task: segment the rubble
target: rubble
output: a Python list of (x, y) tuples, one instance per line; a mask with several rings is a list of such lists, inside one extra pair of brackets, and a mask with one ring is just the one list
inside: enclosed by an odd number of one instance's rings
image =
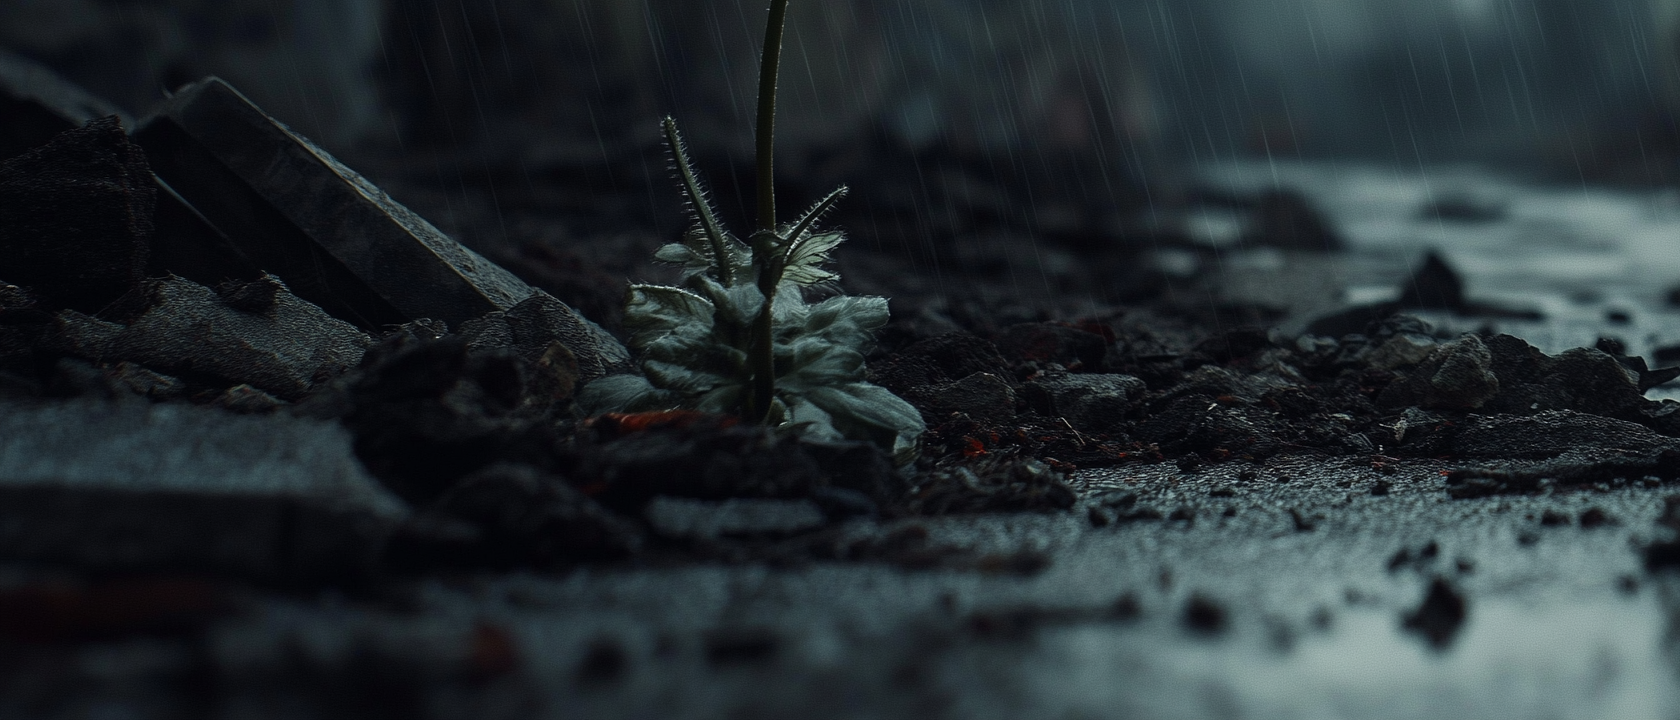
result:
[(81, 401), (32, 406), (0, 403), (0, 558), (111, 571), (159, 570), (205, 572), (282, 583), (340, 582), (365, 577), (374, 570), (387, 536), (409, 512), (405, 505), (368, 476), (352, 454), (348, 435), (335, 425), (276, 416), (249, 417), (185, 405)]
[(0, 268), (4, 268), (5, 281), (26, 287), (51, 304), (97, 315), (136, 289), (145, 272), (156, 196), (144, 152), (130, 142), (117, 117), (92, 120), (88, 125), (59, 134), (48, 143), (0, 163)]
[[(473, 472), (429, 505), (399, 534), (390, 562), (393, 567), (423, 569), (452, 565), (507, 568), (520, 567), (554, 568), (578, 562), (620, 559), (632, 556), (645, 545), (644, 530), (636, 521), (611, 513), (564, 480), (527, 465), (501, 463)], [(450, 522), (465, 525), (451, 529)]]
[[(1501, 389), (1499, 378), (1495, 372), (1493, 356), (1481, 339), (1471, 334), (1435, 347), (1417, 364), (1416, 368), (1388, 386), (1379, 397), (1379, 402), (1392, 407), (1415, 406), (1430, 409), (1475, 410), (1488, 403)], [(1397, 336), (1381, 347), (1386, 348), (1397, 342), (1406, 342)]]
[(110, 356), (138, 362), (166, 373), (210, 375), (229, 386), (247, 384), (285, 400), (299, 400), (319, 383), (331, 379), (355, 366), (373, 340), (349, 324), (328, 316), (318, 308), (294, 296), (278, 281), (267, 277), (220, 295), (212, 290), (178, 277), (148, 283), (146, 290), (150, 306), (111, 340)]
[(1075, 428), (1082, 431), (1103, 432), (1116, 426), (1133, 407), (1133, 403), (1145, 390), (1144, 382), (1132, 376), (1115, 374), (1070, 374), (1041, 376), (1023, 384), (1023, 393), (1029, 405), (1042, 414), (1053, 417), (1064, 417)]
[(1446, 579), (1438, 577), (1432, 580), (1421, 604), (1403, 617), (1403, 628), (1420, 635), (1435, 651), (1445, 651), (1451, 644), (1468, 617), (1468, 599)]

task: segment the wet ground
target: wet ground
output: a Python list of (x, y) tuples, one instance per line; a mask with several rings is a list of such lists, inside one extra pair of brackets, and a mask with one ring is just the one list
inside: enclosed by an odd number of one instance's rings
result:
[[(1680, 339), (1665, 290), (1680, 274), (1663, 243), (1680, 233), (1680, 205), (1669, 192), (1530, 185), (1467, 169), (1412, 175), (1345, 166), (1257, 164), (1208, 168), (1206, 183), (1249, 195), (1274, 184), (1298, 187), (1342, 239), (1340, 253), (1238, 244), (1251, 217), (1209, 204), (1176, 206), (1157, 247), (1083, 249), (1066, 237), (1024, 251), (1009, 227), (963, 228), (909, 249), (861, 248), (840, 260), (850, 292), (892, 295), (897, 319), (870, 360), (875, 380), (913, 401), (931, 425), (917, 474), (893, 479), (880, 453), (773, 443), (729, 424), (642, 428), (631, 415), (576, 423), (524, 372), (514, 325), (560, 312), (537, 303), (447, 329), (417, 322), (375, 339), (347, 327), (344, 344), (373, 348), (356, 367), (249, 408), (226, 388), (245, 368), (189, 378), (159, 402), (211, 404), (253, 414), (251, 427), (308, 426), (354, 479), (377, 482), (411, 508), (372, 581), (270, 587), (229, 569), (181, 582), (23, 569), (0, 574), (0, 633), (7, 638), (0, 716), (117, 717), (998, 718), (1672, 717), (1680, 708), (1671, 628), (1680, 611), (1677, 407), (1642, 400), (1639, 386)], [(647, 272), (645, 230), (581, 241), (536, 217), (511, 217), (528, 234), (498, 247), (468, 218), (462, 239), (609, 324), (621, 277)], [(1362, 321), (1336, 338), (1295, 337), (1329, 312), (1409, 295), (1404, 279), (1431, 247), (1462, 275), (1471, 312), (1421, 309), (1438, 334), (1411, 320)], [(123, 396), (136, 373), (165, 360), (97, 355), (83, 363), (32, 364), (41, 392)], [(254, 285), (211, 290), (172, 280), (148, 312), (168, 317), (167, 298), (225, 316)], [(62, 313), (46, 338), (140, 335), (138, 318), (103, 323)], [(1165, 278), (1143, 307), (1114, 307), (1149, 256)], [(286, 544), (252, 556), (304, 564)], [(465, 202), (482, 231), (503, 218)], [(417, 208), (437, 208), (423, 192), (402, 198)], [(271, 287), (278, 308), (306, 304)]]
[[(928, 532), (930, 542), (996, 553), (1043, 552), (1047, 567), (1033, 573), (914, 571), (868, 565), (587, 572), (557, 580), (522, 578), (436, 592), (440, 605), (510, 618), (558, 715), (580, 717), (1103, 717), (1404, 718), (1660, 718), (1680, 712), (1672, 633), (1680, 584), (1646, 566), (1644, 547), (1663, 541), (1666, 483), (1655, 480), (1453, 500), (1445, 474), (1462, 463), (1376, 457), (1277, 457), (1257, 465), (1226, 463), (1189, 469), (1169, 462), (1079, 471), (1080, 510), (1071, 515), (1011, 515), (903, 521)], [(1342, 230), (1350, 252), (1303, 260), (1271, 249), (1237, 251), (1221, 257), (1231, 299), (1262, 300), (1286, 291), (1298, 322), (1315, 312), (1397, 296), (1393, 281), (1433, 248), (1464, 274), (1472, 299), (1547, 316), (1542, 320), (1419, 313), (1446, 330), (1512, 332), (1550, 354), (1615, 336), (1636, 356), (1680, 342), (1680, 315), (1666, 304), (1666, 290), (1680, 275), (1680, 198), (1671, 191), (1613, 190), (1528, 183), (1473, 169), (1413, 173), (1347, 166), (1254, 164), (1208, 168), (1209, 181), (1249, 190), (1275, 183), (1302, 188)], [(1229, 240), (1230, 226), (1216, 214), (1194, 218), (1210, 243)], [(605, 656), (619, 657), (605, 680), (597, 673)], [(1444, 199), (1463, 212), (1424, 212)]]
[[(1447, 498), (1439, 462), (1410, 460), (1373, 469), (1370, 462), (1277, 459), (1255, 468), (1220, 467), (1190, 474), (1166, 464), (1081, 474), (1082, 489), (1105, 498), (1122, 497), (1132, 519), (1097, 528), (1083, 515), (1014, 515), (904, 521), (893, 529), (925, 528), (930, 543), (998, 553), (1043, 552), (1049, 565), (1031, 572), (914, 570), (865, 563), (579, 571), (562, 577), (524, 575), (424, 582), (399, 591), (401, 610), (272, 602), (244, 623), (221, 628), (210, 643), (218, 665), (251, 671), (300, 655), (324, 667), (352, 665), (357, 654), (447, 660), (486, 653), (486, 633), (518, 658), (475, 687), (403, 687), (405, 701), (443, 716), (512, 717), (538, 706), (546, 717), (1323, 718), (1662, 718), (1677, 710), (1668, 634), (1676, 587), (1646, 573), (1639, 548), (1657, 535), (1665, 491), (1634, 487), (1533, 497)], [(304, 683), (274, 690), (303, 705), (333, 701), (330, 690)]]

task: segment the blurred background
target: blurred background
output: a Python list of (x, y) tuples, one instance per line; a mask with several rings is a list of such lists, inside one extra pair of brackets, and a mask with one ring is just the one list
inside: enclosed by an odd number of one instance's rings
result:
[[(1256, 155), (1371, 158), (1413, 163), (1451, 161), (1566, 162), (1597, 170), (1644, 146), (1651, 153), (1672, 149), (1672, 111), (1680, 97), (1675, 45), (1680, 2), (1657, 0), (856, 0), (793, 3), (784, 84), (783, 143), (791, 156), (877, 134), (911, 148), (1102, 152), (1118, 177), (1147, 171), (1150, 162)], [(660, 113), (680, 116), (697, 143), (738, 152), (746, 145), (764, 0), (0, 0), (0, 42), (139, 114), (177, 85), (211, 73), (224, 77), (295, 128), (340, 150), (362, 143), (401, 143), (410, 147), (468, 146), (496, 153), (563, 153), (570, 145), (620, 142), (649, 134)]]
[[(1162, 276), (1183, 276), (1239, 256), (1202, 250), (1258, 243), (1294, 250), (1390, 252), (1379, 278), (1341, 281), (1338, 302), (1398, 291), (1371, 289), (1433, 247), (1472, 279), (1472, 292), (1551, 292), (1563, 303), (1589, 288), (1635, 279), (1635, 295), (1650, 301), (1680, 277), (1672, 242), (1680, 233), (1680, 202), (1668, 188), (1680, 178), (1680, 0), (808, 0), (792, 3), (782, 77), (777, 174), (787, 212), (842, 182), (855, 189), (835, 218), (863, 245), (897, 252), (926, 274), (955, 267), (1049, 290), (1073, 287), (1094, 299), (1127, 301), (1159, 291)], [(657, 119), (677, 116), (729, 222), (750, 223), (751, 120), (765, 0), (0, 0), (0, 46), (43, 63), (139, 117), (177, 86), (214, 73), (295, 129), (327, 146), (449, 231), (500, 260), (523, 253), (522, 275), (545, 262), (554, 268), (544, 286), (605, 318), (615, 312), (616, 294), (566, 293), (566, 287), (634, 273), (649, 249), (686, 223), (666, 173)], [(1063, 284), (1057, 278), (1097, 256), (1110, 281)], [(579, 242), (632, 228), (655, 238), (640, 244)], [(978, 259), (1022, 248), (1022, 237), (1036, 250), (1029, 264)]]

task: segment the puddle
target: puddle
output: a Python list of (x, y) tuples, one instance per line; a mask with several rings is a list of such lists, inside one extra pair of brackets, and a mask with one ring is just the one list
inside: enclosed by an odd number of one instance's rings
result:
[(1666, 623), (1656, 600), (1646, 597), (1555, 604), (1473, 600), (1468, 621), (1450, 648), (1440, 653), (1401, 629), (1397, 612), (1348, 608), (1338, 613), (1330, 630), (1304, 635), (1288, 650), (1277, 650), (1243, 637), (1186, 642), (1180, 630), (1072, 628), (1046, 636), (1015, 687), (1028, 696), (1007, 711), (1059, 717), (1239, 718), (1305, 720), (1348, 718), (1418, 719), (1461, 718), (1531, 720), (1537, 718), (1652, 720), (1672, 718), (1680, 707), (1673, 684), (1674, 672), (1662, 649)]
[[(1667, 290), (1680, 284), (1680, 255), (1673, 251), (1680, 234), (1680, 193), (1670, 189), (1635, 190), (1531, 183), (1490, 170), (1466, 166), (1406, 170), (1351, 163), (1297, 161), (1237, 161), (1203, 166), (1203, 181), (1244, 192), (1281, 184), (1302, 191), (1329, 217), (1346, 239), (1350, 251), (1341, 257), (1344, 303), (1388, 300), (1397, 292), (1396, 283), (1427, 249), (1439, 252), (1463, 275), (1472, 300), (1544, 312), (1546, 321), (1534, 322), (1424, 315), (1447, 333), (1472, 332), (1487, 326), (1519, 336), (1551, 354), (1572, 347), (1591, 346), (1600, 335), (1613, 335), (1625, 343), (1630, 354), (1649, 356), (1656, 347), (1680, 344), (1680, 312), (1664, 303)], [(1493, 220), (1469, 223), (1444, 221), (1419, 212), (1424, 205), (1438, 198), (1476, 197), (1501, 210)]]

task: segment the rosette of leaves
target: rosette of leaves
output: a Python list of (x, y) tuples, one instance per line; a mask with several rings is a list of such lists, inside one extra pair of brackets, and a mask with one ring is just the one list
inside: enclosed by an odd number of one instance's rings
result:
[(638, 284), (628, 288), (624, 323), (644, 374), (608, 376), (591, 383), (580, 393), (579, 404), (588, 412), (687, 409), (734, 414), (815, 439), (847, 438), (873, 441), (889, 449), (897, 462), (910, 462), (925, 426), (917, 409), (887, 390), (866, 382), (862, 348), (889, 317), (885, 298), (837, 295), (813, 304), (804, 299), (804, 289), (835, 283), (839, 276), (823, 266), (844, 237), (840, 231), (819, 231), (815, 224), (847, 192), (843, 186), (822, 199), (791, 224), (775, 224), (774, 195), (770, 186), (776, 64), (787, 0), (773, 1), (761, 74), (758, 138), (760, 228), (744, 242), (723, 229), (691, 163), (674, 120), (666, 117), (663, 126), (675, 173), (694, 221), (682, 241), (661, 247), (654, 259), (682, 268), (681, 287)]

